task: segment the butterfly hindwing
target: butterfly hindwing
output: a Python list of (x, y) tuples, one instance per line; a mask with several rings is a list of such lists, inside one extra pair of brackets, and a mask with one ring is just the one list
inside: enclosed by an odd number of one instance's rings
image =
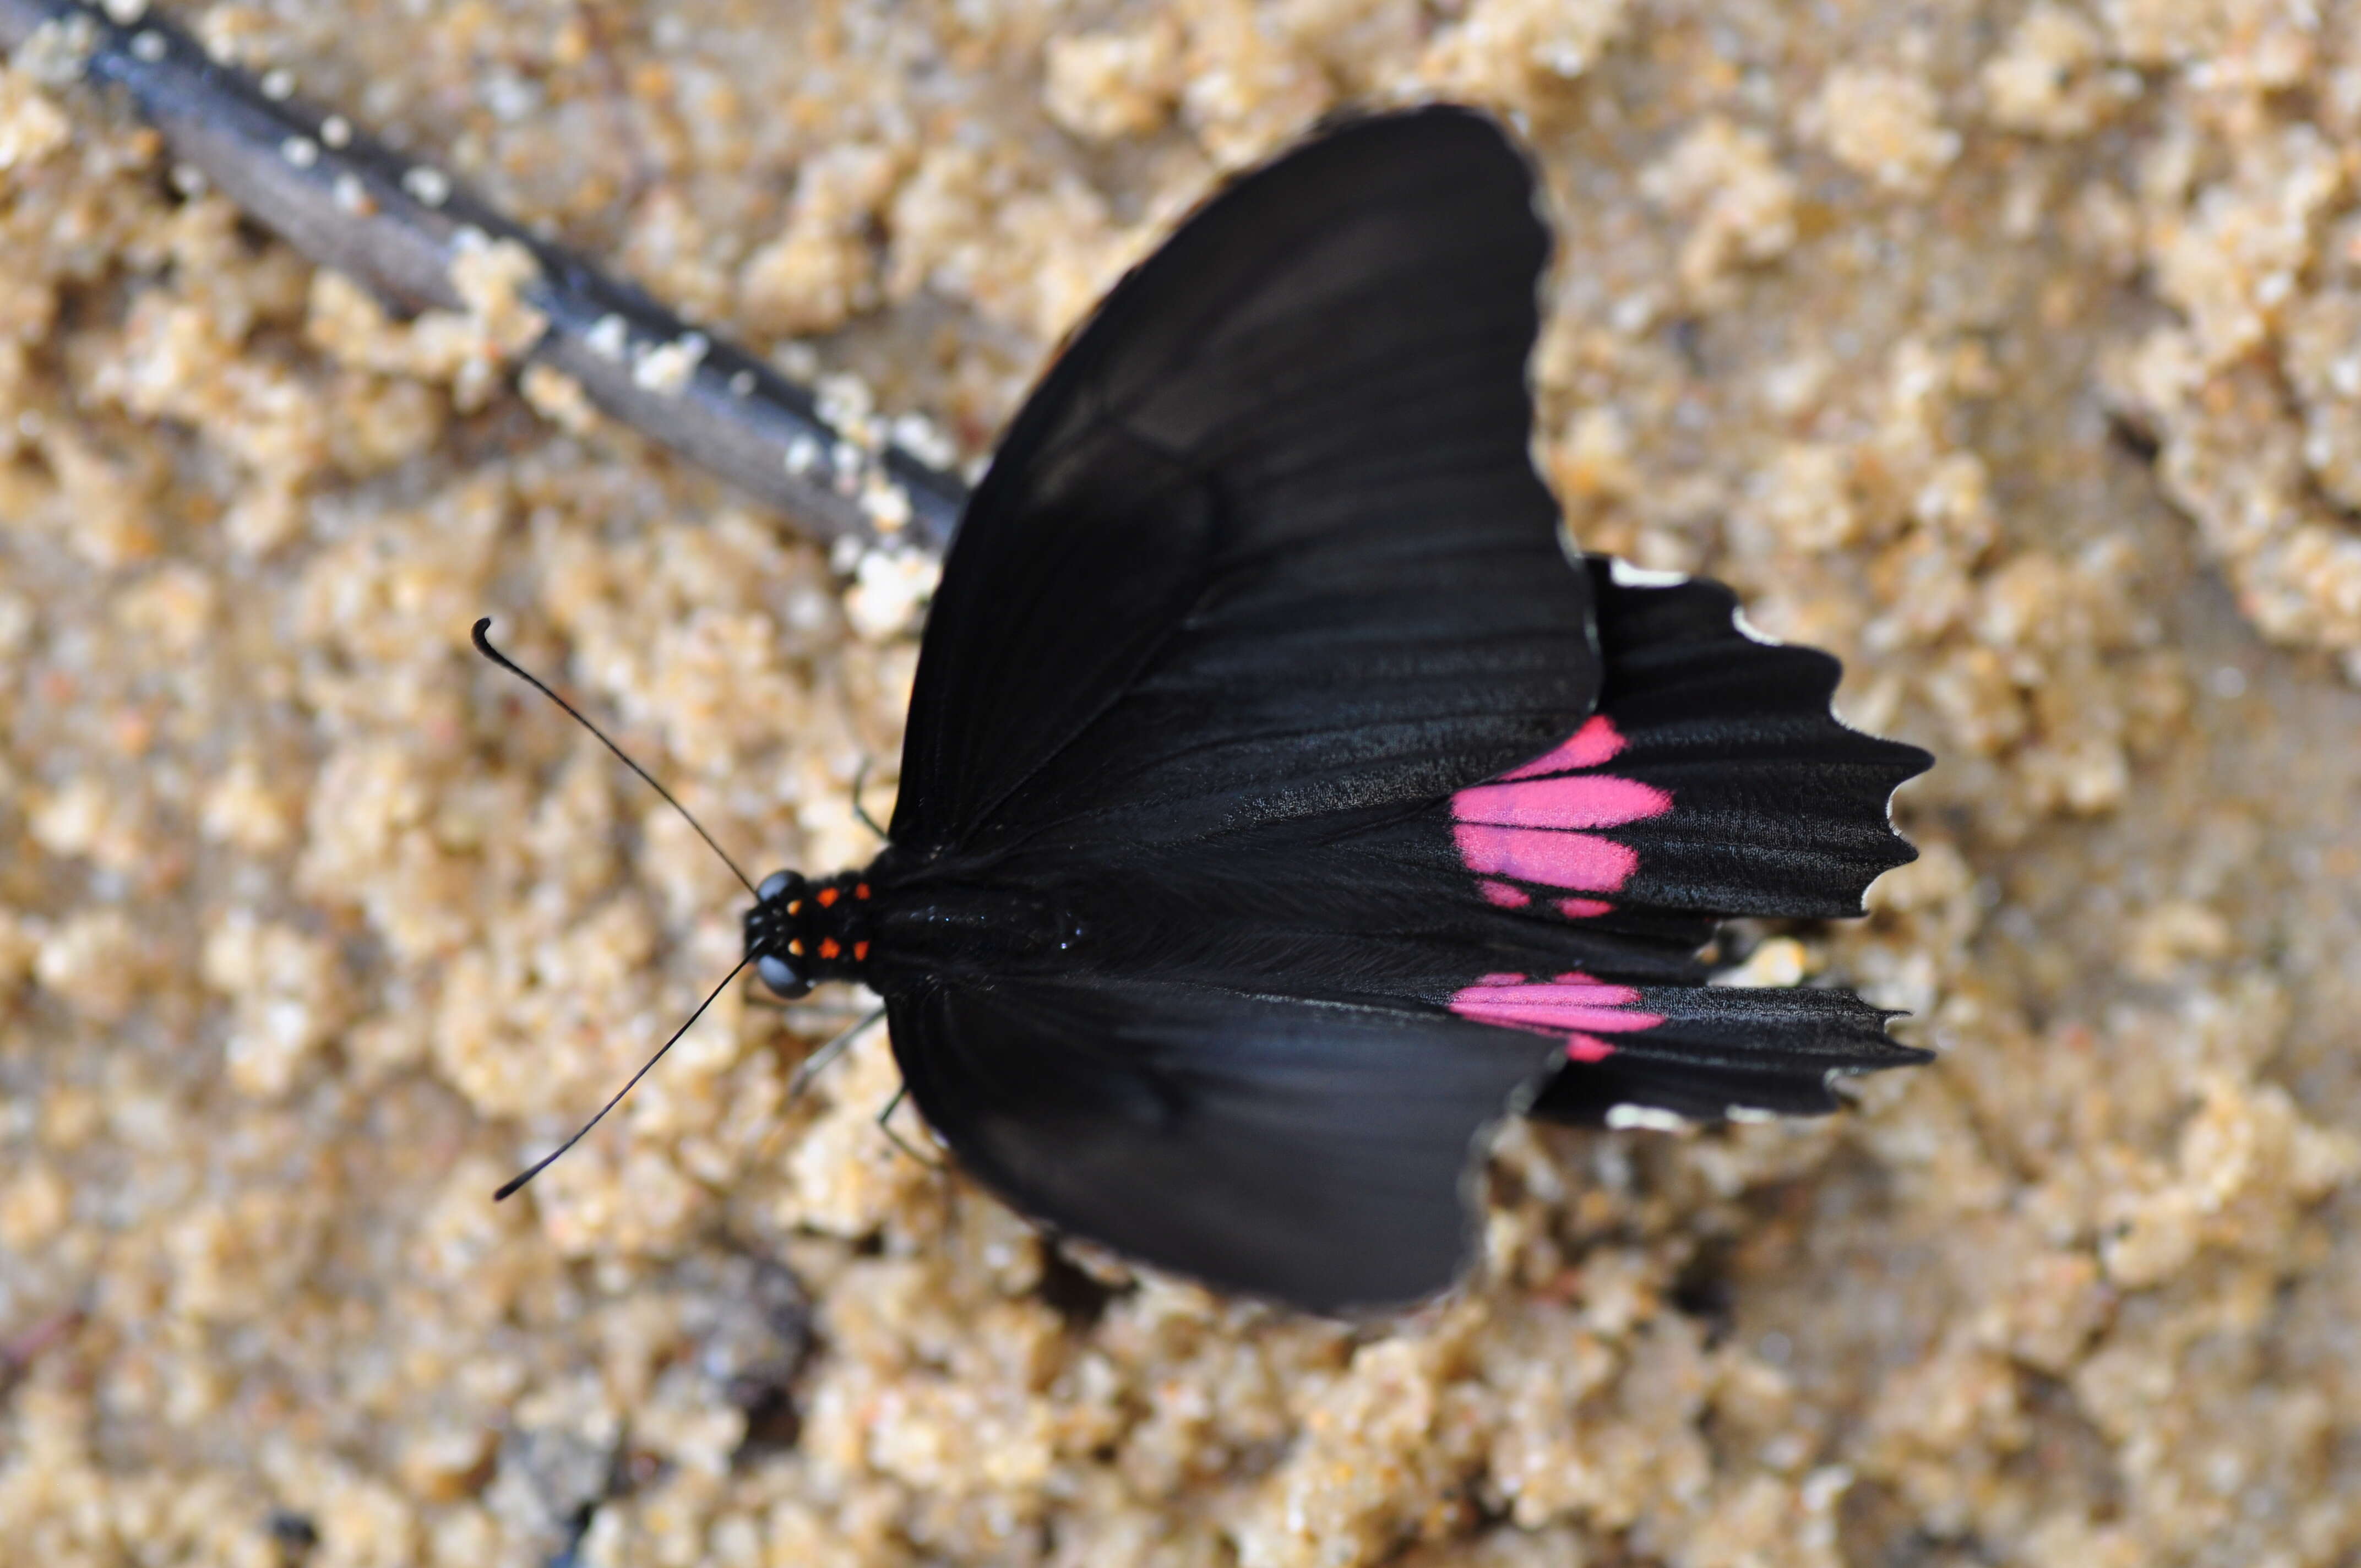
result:
[(1025, 979), (920, 986), (888, 997), (893, 1042), (913, 1098), (966, 1168), (1040, 1221), (1216, 1286), (1329, 1311), (1411, 1302), (1445, 1288), (1468, 1259), (1475, 1234), (1466, 1193), (1475, 1141), (1487, 1124), (1515, 1108), (1553, 1055), (1553, 1042), (1407, 1009), (1306, 1003), (1190, 985), (1138, 981)]
[(1548, 241), (1523, 159), (1488, 118), (1440, 107), (1350, 123), (1224, 189), (1109, 296), (1031, 397), (974, 496), (948, 562), (921, 651), (892, 838), (911, 862), (948, 855), (971, 862), (1027, 845), (1119, 853), (1126, 845), (1197, 839), (1301, 814), (1422, 801), (1532, 751), (1581, 719), (1597, 693), (1587, 577), (1563, 554), (1554, 506), (1531, 466), (1526, 370)]
[(1565, 1031), (1569, 1058), (1533, 1106), (1536, 1116), (1596, 1121), (1620, 1106), (1712, 1120), (1734, 1113), (1813, 1113), (1835, 1108), (1834, 1079), (1929, 1059), (1886, 1036), (1887, 1014), (1842, 991), (1722, 988), (1634, 963), (1609, 940), (1694, 946), (1721, 919), (1740, 915), (1795, 918), (1859, 915), (1870, 882), (1916, 854), (1889, 821), (1892, 792), (1932, 762), (1924, 751), (1850, 729), (1830, 710), (1839, 666), (1825, 652), (1764, 641), (1745, 629), (1731, 592), (1708, 579), (1653, 577), (1591, 558), (1605, 672), (1598, 714), (1553, 751), (1453, 798), (1451, 836), (1485, 903), (1562, 929), (1569, 972), (1549, 973), (1524, 957), (1454, 996), (1455, 1010)]
[(1612, 673), (1600, 711), (1623, 745), (1606, 771), (1673, 803), (1669, 812), (1635, 817), (1616, 834), (1635, 854), (1633, 875), (1620, 892), (1628, 907), (1791, 918), (1858, 916), (1867, 887), (1880, 873), (1915, 859), (1917, 851), (1893, 828), (1888, 805), (1896, 788), (1933, 764), (1925, 750), (1854, 730), (1834, 716), (1830, 706), (1841, 672), (1838, 660), (1817, 649), (1766, 641), (1748, 629), (1729, 587), (1699, 576), (1652, 582), (1602, 557), (1591, 557), (1590, 568), (1605, 657)]
[(1445, 1000), (1481, 973), (1579, 971), (1629, 984), (1695, 984), (1704, 978), (1694, 955), (1721, 920), (1741, 915), (1798, 918), (1858, 914), (1869, 883), (1915, 853), (1891, 825), (1886, 803), (1896, 786), (1928, 764), (1923, 751), (1850, 730), (1830, 713), (1837, 663), (1814, 650), (1763, 641), (1741, 630), (1729, 589), (1703, 578), (1642, 582), (1596, 558), (1590, 563), (1604, 663), (1599, 710), (1554, 746), (1407, 814), (1340, 812), (1268, 826), (1229, 840), (1132, 852), (1112, 873), (1067, 872), (1075, 897), (1110, 938), (1126, 938), (1126, 967), (1203, 981), (1248, 977), (1266, 990)]
[(1808, 917), (1858, 913), (1868, 883), (1913, 853), (1887, 819), (1887, 797), (1928, 762), (1922, 751), (1852, 731), (1829, 711), (1839, 668), (1827, 655), (1748, 635), (1729, 590), (1705, 579), (1651, 579), (1592, 560), (1605, 666), (1599, 711), (1559, 743), (1415, 815), (1357, 827), (1329, 818), (1275, 825), (1236, 840), (1134, 857), (1115, 878), (1075, 880), (1069, 896), (1112, 939), (1127, 971), (1321, 996), (1425, 1003), (1499, 1025), (1554, 1034), (1566, 1058), (1534, 1108), (1553, 1119), (1596, 1120), (1619, 1105), (1709, 1119), (1735, 1111), (1798, 1113), (1833, 1109), (1832, 1079), (1927, 1059), (1886, 1036), (1885, 1014), (1842, 992), (1710, 987), (1695, 952), (1720, 920), (1738, 914)]
[(1605, 670), (1598, 712), (1551, 751), (1451, 797), (1448, 837), (1483, 899), (1499, 907), (1634, 934), (1646, 927), (1695, 946), (1717, 921), (1742, 915), (1793, 918), (1856, 916), (1876, 875), (1916, 857), (1888, 817), (1894, 788), (1932, 763), (1923, 750), (1851, 730), (1830, 712), (1840, 667), (1818, 650), (1766, 641), (1746, 631), (1730, 589), (1704, 578), (1645, 579), (1601, 558), (1590, 562)]
[(1832, 1084), (1839, 1079), (1928, 1060), (1930, 1054), (1890, 1039), (1885, 1025), (1892, 1014), (1840, 990), (1722, 987), (1708, 984), (1629, 984), (1575, 970), (1548, 975), (1508, 971), (1484, 975), (1453, 997), (1453, 1009), (1466, 1016), (1549, 1035), (1564, 1042), (1564, 1060), (1529, 1110), (1537, 1118), (1575, 1122), (1609, 1121), (1618, 1109), (1669, 1113), (1697, 1122), (1753, 1113), (1818, 1114), (1838, 1108)]

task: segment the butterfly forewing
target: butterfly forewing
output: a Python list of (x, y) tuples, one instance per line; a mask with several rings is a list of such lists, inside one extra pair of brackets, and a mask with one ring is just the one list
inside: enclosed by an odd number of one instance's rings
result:
[(1225, 189), (1109, 296), (1020, 414), (961, 525), (927, 631), (913, 701), (893, 839), (906, 856), (972, 861), (1028, 842), (1070, 849), (1203, 838), (1283, 816), (1420, 800), (1528, 755), (1582, 719), (1597, 692), (1587, 578), (1565, 565), (1554, 507), (1532, 468), (1525, 365), (1536, 325), (1535, 287), (1549, 247), (1524, 161), (1493, 124), (1466, 111), (1436, 109), (1352, 124)]

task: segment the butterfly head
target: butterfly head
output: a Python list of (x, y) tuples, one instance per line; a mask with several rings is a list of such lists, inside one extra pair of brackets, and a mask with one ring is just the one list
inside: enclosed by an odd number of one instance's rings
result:
[(861, 977), (872, 946), (871, 884), (858, 872), (845, 872), (816, 883), (796, 872), (780, 871), (764, 879), (756, 889), (757, 902), (744, 915), (744, 952), (770, 990), (787, 999), (804, 996), (820, 981)]

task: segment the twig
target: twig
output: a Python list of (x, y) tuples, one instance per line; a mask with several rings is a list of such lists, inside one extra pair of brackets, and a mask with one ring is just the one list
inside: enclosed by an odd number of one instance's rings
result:
[(451, 264), (469, 247), (512, 240), (532, 255), (539, 272), (516, 291), (548, 324), (527, 356), (574, 378), (598, 407), (789, 516), (824, 540), (849, 534), (939, 551), (950, 541), (966, 496), (962, 480), (873, 431), (839, 430), (821, 416), (818, 397), (740, 347), (691, 328), (651, 298), (507, 219), (435, 167), (399, 155), (337, 114), (318, 110), (212, 58), (192, 36), (139, 0), (0, 0), (0, 48), (17, 52), (31, 44), (49, 76), (71, 75), (119, 91), (168, 139), (174, 155), (314, 260), (347, 275), (400, 310), (463, 309)]

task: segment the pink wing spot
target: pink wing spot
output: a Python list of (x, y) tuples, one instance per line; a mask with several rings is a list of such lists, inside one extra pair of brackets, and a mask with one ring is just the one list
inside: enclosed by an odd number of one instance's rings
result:
[(1488, 999), (1462, 1006), (1455, 1000), (1455, 1009), (1468, 1016), (1493, 1023), (1543, 1031), (1577, 1030), (1588, 1033), (1618, 1034), (1645, 1030), (1663, 1023), (1663, 1016), (1611, 1005), (1584, 1005), (1566, 1000), (1512, 1003), (1504, 999)]
[(1611, 1048), (1595, 1036), (1647, 1030), (1664, 1022), (1663, 1015), (1638, 1009), (1641, 994), (1635, 988), (1597, 981), (1574, 971), (1548, 982), (1502, 984), (1495, 974), (1454, 994), (1450, 1006), (1460, 1015), (1481, 1022), (1565, 1036), (1574, 1059), (1598, 1059), (1574, 1054), (1579, 1049), (1604, 1052)]
[(1488, 879), (1478, 880), (1477, 887), (1482, 895), (1488, 903), (1502, 908), (1517, 908), (1525, 906), (1532, 902), (1531, 895), (1524, 891), (1508, 883)]
[(1456, 792), (1452, 802), (1455, 819), (1499, 826), (1567, 829), (1609, 828), (1659, 817), (1672, 810), (1671, 794), (1642, 782), (1608, 774), (1578, 774), (1534, 781), (1477, 785)]
[(1607, 1042), (1583, 1033), (1573, 1033), (1566, 1037), (1565, 1054), (1568, 1059), (1579, 1063), (1594, 1063), (1607, 1058), (1614, 1053), (1614, 1047)]
[(1454, 827), (1455, 840), (1466, 867), (1476, 873), (1582, 892), (1609, 893), (1619, 891), (1638, 866), (1638, 853), (1626, 846), (1586, 833), (1462, 822)]
[(1605, 715), (1598, 715), (1587, 721), (1575, 734), (1543, 755), (1500, 776), (1507, 781), (1599, 766), (1623, 751), (1628, 741)]
[(1521, 984), (1525, 977), (1520, 972), (1494, 972), (1481, 976), (1477, 983), (1477, 987), (1490, 987)]
[[(1452, 799), (1455, 842), (1467, 871), (1477, 874), (1479, 893), (1498, 907), (1523, 907), (1532, 900), (1508, 883), (1529, 883), (1581, 893), (1619, 892), (1639, 866), (1637, 850), (1582, 830), (1612, 828), (1664, 816), (1675, 807), (1671, 792), (1636, 779), (1573, 770), (1595, 768), (1620, 754), (1628, 743), (1610, 720), (1600, 714), (1547, 754), (1494, 780), (1455, 792)], [(1573, 919), (1606, 914), (1611, 906), (1593, 900), (1559, 900), (1559, 912)], [(1513, 903), (1499, 889), (1521, 894)]]

